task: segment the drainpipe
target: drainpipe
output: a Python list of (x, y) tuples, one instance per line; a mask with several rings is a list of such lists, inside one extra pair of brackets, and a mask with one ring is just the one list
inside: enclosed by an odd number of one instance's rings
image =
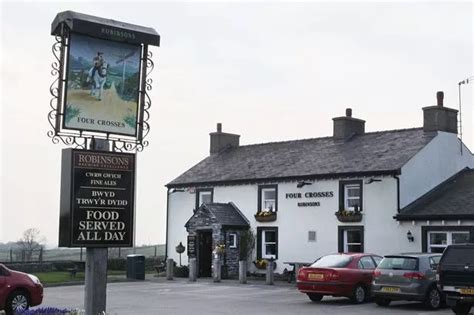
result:
[(166, 231), (165, 248), (165, 260), (163, 261), (167, 261), (168, 255), (168, 247), (167, 249), (168, 243), (168, 233), (169, 215), (169, 200), (170, 190), (168, 187), (167, 192), (167, 197), (166, 214)]
[(392, 176), (396, 179), (397, 185), (397, 213), (400, 213), (400, 177), (399, 179), (398, 175), (394, 175)]

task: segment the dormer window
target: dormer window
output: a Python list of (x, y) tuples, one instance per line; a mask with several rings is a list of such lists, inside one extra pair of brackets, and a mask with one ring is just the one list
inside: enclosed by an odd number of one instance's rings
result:
[(341, 211), (345, 210), (354, 211), (362, 211), (362, 180), (354, 180), (352, 181), (340, 181), (339, 198), (340, 196), (339, 209)]
[(196, 208), (194, 209), (198, 209), (203, 203), (212, 203), (213, 201), (213, 189), (211, 188), (207, 188), (209, 189), (197, 189), (196, 192)]
[(259, 193), (258, 197), (259, 201), (258, 208), (258, 212), (276, 212), (277, 210), (277, 185), (263, 185), (258, 187)]

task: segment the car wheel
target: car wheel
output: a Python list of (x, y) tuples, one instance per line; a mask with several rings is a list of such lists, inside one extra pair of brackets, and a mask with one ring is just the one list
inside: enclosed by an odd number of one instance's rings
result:
[(322, 300), (323, 296), (324, 295), (312, 293), (307, 293), (308, 296), (310, 300), (314, 302), (318, 302)]
[(469, 314), (470, 308), (471, 310), (471, 305), (467, 304), (456, 304), (456, 305), (452, 307), (452, 310), (455, 314), (460, 315), (465, 315)]
[(356, 285), (356, 286), (353, 291), (353, 294), (351, 298), (354, 303), (360, 304), (364, 302), (365, 302), (367, 294), (366, 293), (366, 289), (361, 285)]
[(382, 306), (384, 307), (389, 306), (389, 305), (391, 302), (391, 300), (386, 298), (375, 298), (375, 302), (378, 306)]
[(437, 288), (435, 287), (433, 287), (429, 289), (425, 302), (425, 305), (430, 309), (438, 309), (441, 305), (441, 295)]
[(6, 314), (13, 314), (19, 311), (25, 310), (29, 308), (29, 297), (24, 292), (18, 291), (14, 291), (8, 298), (5, 307)]

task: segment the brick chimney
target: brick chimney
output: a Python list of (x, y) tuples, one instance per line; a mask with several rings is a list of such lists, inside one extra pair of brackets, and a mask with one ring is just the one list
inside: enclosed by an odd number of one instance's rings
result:
[(342, 140), (347, 139), (354, 135), (360, 135), (365, 133), (365, 121), (360, 119), (354, 118), (352, 116), (352, 109), (347, 107), (346, 112), (346, 116), (333, 118), (333, 135), (334, 139), (338, 140)]
[(437, 105), (425, 107), (421, 109), (423, 109), (424, 122), (423, 128), (425, 132), (434, 131), (441, 131), (453, 133), (457, 133), (457, 116), (458, 110), (447, 108), (443, 106), (444, 97), (444, 93), (442, 91), (438, 91), (436, 95), (437, 97)]
[(222, 132), (222, 124), (217, 122), (217, 131), (210, 133), (210, 154), (215, 154), (220, 152), (225, 149), (233, 147), (239, 147), (239, 141), (240, 135), (225, 133)]

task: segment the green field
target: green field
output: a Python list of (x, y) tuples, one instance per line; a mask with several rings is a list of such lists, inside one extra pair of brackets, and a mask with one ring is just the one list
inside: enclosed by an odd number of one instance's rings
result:
[[(124, 258), (128, 255), (134, 253), (143, 255), (147, 257), (162, 256), (165, 254), (165, 245), (152, 245), (148, 246), (143, 246), (132, 248), (109, 248), (108, 255), (109, 258), (116, 258), (120, 257)], [(81, 261), (81, 250), (76, 248), (72, 249), (68, 248), (57, 248), (53, 249), (48, 249), (43, 251), (43, 261), (59, 261), (63, 260), (72, 261)], [(0, 262), (10, 262), (10, 249), (4, 247), (0, 249)], [(14, 248), (13, 253), (13, 261), (21, 261), (20, 254), (19, 256)], [(39, 252), (36, 251), (33, 256), (32, 261), (39, 261)], [(85, 247), (82, 251), (82, 261), (85, 261), (86, 253)]]

